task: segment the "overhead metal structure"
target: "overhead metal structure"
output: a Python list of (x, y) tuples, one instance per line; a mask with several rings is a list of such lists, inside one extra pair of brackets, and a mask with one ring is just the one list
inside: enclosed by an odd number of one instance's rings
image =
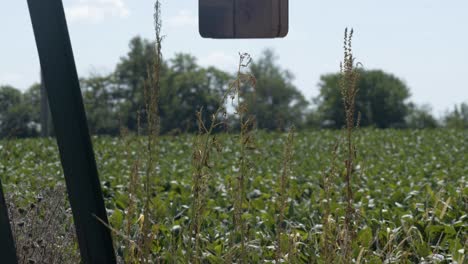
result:
[(199, 0), (199, 32), (202, 37), (209, 38), (227, 38), (231, 39), (244, 38), (281, 38), (287, 36), (289, 29), (289, 0)]

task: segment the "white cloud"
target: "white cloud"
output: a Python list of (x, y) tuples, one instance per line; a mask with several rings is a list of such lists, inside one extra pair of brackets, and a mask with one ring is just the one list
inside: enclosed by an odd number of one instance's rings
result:
[(185, 10), (181, 10), (174, 16), (169, 18), (168, 21), (168, 26), (172, 28), (196, 27), (198, 25), (198, 21), (197, 16), (192, 13), (191, 11)]
[(200, 64), (204, 66), (215, 66), (223, 70), (230, 72), (234, 72), (236, 69), (238, 62), (238, 57), (229, 55), (224, 52), (220, 51), (214, 51), (210, 53), (207, 56), (201, 57), (199, 59)]
[(78, 21), (82, 21), (94, 23), (98, 23), (109, 17), (120, 18), (125, 18), (129, 16), (130, 12), (124, 1), (125, 0), (75, 0), (75, 3), (65, 8), (66, 10), (67, 17), (71, 22)]

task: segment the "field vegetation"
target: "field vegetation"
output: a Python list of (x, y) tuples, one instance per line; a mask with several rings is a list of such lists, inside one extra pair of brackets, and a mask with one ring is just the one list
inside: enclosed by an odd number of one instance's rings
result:
[[(317, 112), (305, 113), (306, 101), (291, 83), (290, 75), (274, 63), (274, 55), (268, 51), (257, 62), (244, 52), (240, 54), (236, 73), (231, 76), (213, 68), (200, 69), (188, 55), (177, 56), (169, 68), (163, 59), (159, 2), (155, 6), (155, 22), (156, 42), (147, 47), (152, 57), (144, 57), (145, 64), (132, 64), (124, 59), (117, 69), (122, 71), (112, 77), (86, 80), (84, 92), (92, 129), (115, 136), (94, 136), (93, 141), (105, 202), (119, 262), (126, 263), (465, 263), (468, 243), (468, 132), (464, 128), (464, 105), (446, 117), (446, 124), (453, 124), (454, 129), (395, 129), (436, 127), (440, 124), (423, 110), (405, 102), (409, 95), (406, 86), (396, 78), (379, 71), (365, 71), (352, 53), (353, 30), (346, 30), (344, 38), (344, 56), (339, 73), (323, 76)], [(71, 213), (65, 193), (63, 174), (55, 141), (51, 137), (38, 139), (4, 139), (0, 141), (0, 174), (7, 200), (20, 263), (80, 263)], [(3, 87), (4, 94), (17, 98), (18, 105), (0, 104), (4, 119), (14, 109), (27, 116), (20, 103), (27, 98)], [(393, 90), (371, 90), (378, 80), (391, 85)], [(18, 127), (29, 137), (34, 129), (30, 124)], [(383, 95), (390, 99), (388, 107), (373, 100)], [(146, 65), (145, 70), (121, 70), (132, 65)], [(144, 50), (141, 41), (135, 39), (133, 52)], [(111, 103), (108, 109), (98, 102), (99, 94)], [(115, 89), (111, 94), (104, 93), (104, 83)], [(113, 96), (127, 96), (133, 100), (123, 101)], [(114, 86), (116, 78), (126, 85)], [(15, 122), (0, 122), (6, 128)], [(399, 110), (386, 112), (378, 107)], [(335, 128), (318, 130), (317, 126)], [(270, 94), (267, 87), (276, 87)]]
[[(468, 234), (468, 184), (466, 176), (468, 171), (467, 131), (447, 130), (408, 131), (361, 129), (356, 136), (355, 143), (359, 153), (355, 162), (354, 196), (356, 237), (353, 241), (353, 257), (361, 263), (464, 263)], [(291, 144), (284, 133), (257, 133), (256, 146), (250, 161), (256, 165), (246, 182), (244, 212), (243, 216), (246, 229), (245, 247), (250, 262), (274, 261), (277, 257), (278, 233), (282, 229), (282, 258), (289, 263), (316, 263), (322, 261), (324, 200), (326, 196), (322, 175), (328, 170), (333, 159), (338, 163), (342, 154), (340, 149), (337, 158), (333, 157), (333, 147), (340, 136), (338, 131), (296, 132), (292, 146), (291, 171), (288, 177), (286, 192), (280, 185), (284, 160), (284, 145)], [(190, 246), (193, 196), (192, 191), (192, 158), (195, 136), (184, 135), (176, 137), (161, 137), (160, 142), (158, 177), (154, 179), (154, 194), (150, 197), (154, 209), (151, 219), (155, 237), (151, 245), (151, 258), (177, 263), (187, 262)], [(17, 238), (25, 239), (28, 233), (22, 225), (27, 212), (41, 208), (40, 204), (56, 197), (48, 194), (59, 190), (61, 199), (65, 199), (63, 187), (55, 187), (64, 183), (56, 145), (52, 139), (26, 139), (1, 143), (2, 156), (1, 165), (5, 192), (10, 195), (9, 201), (15, 204), (11, 209)], [(106, 202), (112, 227), (123, 232), (129, 236), (115, 235), (117, 254), (125, 256), (142, 227), (142, 209), (144, 204), (143, 181), (137, 180), (137, 196), (132, 196), (128, 186), (132, 176), (141, 177), (142, 171), (135, 174), (134, 162), (141, 153), (140, 144), (146, 144), (146, 138), (132, 137), (134, 144), (128, 145), (121, 139), (101, 137), (93, 139)], [(232, 180), (239, 173), (238, 160), (240, 147), (234, 135), (217, 135), (217, 141), (222, 142), (221, 153), (215, 152), (210, 163), (212, 174), (206, 183), (207, 189), (204, 193), (205, 207), (201, 215), (200, 250), (204, 262), (221, 263), (233, 249), (230, 232), (234, 231)], [(329, 183), (336, 191), (331, 194), (329, 206), (331, 229), (339, 229), (345, 215), (346, 201), (340, 197), (344, 187), (339, 180)], [(54, 215), (69, 218), (61, 226), (72, 221), (64, 206)], [(67, 227), (58, 227), (47, 233), (51, 237), (58, 235)], [(282, 210), (284, 214), (284, 221), (278, 230), (277, 217)], [(288, 196), (283, 209), (277, 207), (284, 195)], [(74, 235), (71, 228), (66, 235), (72, 239)], [(332, 246), (340, 242), (333, 236)], [(136, 212), (129, 218), (130, 209)], [(146, 165), (142, 160), (139, 166)]]

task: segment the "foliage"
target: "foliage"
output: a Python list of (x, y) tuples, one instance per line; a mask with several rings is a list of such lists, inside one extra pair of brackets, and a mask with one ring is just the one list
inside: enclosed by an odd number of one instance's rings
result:
[(300, 91), (296, 88), (292, 82), (294, 78), (291, 72), (284, 70), (277, 63), (277, 55), (271, 50), (268, 49), (263, 52), (262, 56), (251, 63), (250, 70), (251, 74), (256, 77), (256, 84), (255, 91), (246, 89), (245, 94), (246, 102), (250, 107), (249, 112), (255, 116), (258, 128), (269, 130), (282, 130), (293, 125), (299, 127), (303, 124), (304, 113), (308, 104)]
[(21, 102), (21, 92), (14, 88), (15, 87), (7, 86), (1, 86), (0, 89), (0, 113), (6, 113), (8, 110)]
[(211, 115), (220, 107), (219, 100), (223, 95), (229, 85), (230, 75), (213, 67), (205, 68), (198, 65), (195, 57), (188, 54), (177, 54), (170, 62), (170, 68), (161, 88), (161, 97), (165, 99), (161, 101), (161, 109), (162, 133), (177, 132), (194, 132), (198, 131), (197, 120), (194, 113), (203, 107), (203, 120), (209, 121)]
[(81, 85), (84, 103), (87, 115), (88, 126), (91, 134), (98, 134), (117, 135), (119, 134), (121, 122), (124, 123), (129, 117), (122, 113), (121, 110), (123, 102), (116, 95), (115, 91), (117, 85), (112, 75), (108, 76), (91, 76), (88, 78), (81, 80)]
[(440, 125), (438, 125), (438, 121), (435, 119), (431, 113), (431, 107), (428, 105), (417, 106), (413, 104), (409, 104), (409, 112), (405, 120), (407, 129), (408, 128), (417, 129), (432, 128), (436, 128)]
[(20, 91), (10, 86), (0, 86), (0, 138), (7, 137), (26, 137), (37, 136), (40, 128), (38, 126), (39, 113), (36, 111), (39, 107), (38, 102), (34, 96), (36, 86), (34, 86), (23, 95)]
[[(356, 260), (360, 254), (361, 263), (431, 263), (436, 257), (446, 263), (466, 261), (466, 246), (468, 235), (468, 223), (466, 213), (468, 209), (468, 159), (467, 132), (463, 130), (382, 130), (360, 129), (355, 139), (356, 147), (360, 152), (355, 163), (356, 177), (353, 183), (355, 206), (359, 212), (356, 224), (357, 236), (353, 243), (353, 256)], [(295, 255), (296, 263), (319, 263), (324, 259), (319, 246), (322, 238), (323, 195), (321, 175), (323, 170), (329, 167), (334, 145), (341, 132), (324, 130), (315, 132), (297, 132), (293, 145), (294, 153), (287, 202), (284, 231), (290, 239), (287, 245)], [(156, 262), (187, 263), (186, 253), (189, 245), (191, 215), (189, 209), (192, 202), (192, 155), (194, 136), (182, 135), (177, 137), (165, 136), (160, 139), (158, 178), (154, 179), (151, 200), (156, 210), (156, 217), (150, 226), (159, 233), (151, 247)], [(246, 243), (250, 263), (273, 262), (276, 258), (277, 225), (276, 221), (278, 197), (275, 191), (281, 178), (284, 145), (288, 138), (282, 133), (261, 133), (256, 136), (255, 156), (250, 161), (255, 163), (254, 170), (246, 180), (246, 192), (245, 217), (250, 236)], [(216, 139), (222, 143), (222, 154), (217, 155), (205, 197), (206, 204), (201, 234), (203, 262), (222, 264), (230, 251), (229, 231), (233, 230), (232, 201), (229, 189), (230, 181), (235, 174), (240, 148), (236, 135), (219, 134)], [(29, 139), (25, 140), (0, 141), (0, 171), (6, 194), (17, 193), (27, 206), (45, 188), (63, 181), (57, 149), (52, 139)], [(130, 199), (128, 182), (135, 168), (133, 162), (141, 152), (147, 138), (129, 136), (128, 140), (142, 143), (128, 145), (120, 139), (101, 137), (93, 139), (106, 204), (112, 226), (119, 231), (126, 227)], [(333, 226), (344, 217), (345, 201), (332, 197), (330, 207), (334, 215), (329, 221)], [(128, 246), (128, 240), (116, 235), (117, 255), (122, 255), (121, 245)], [(143, 208), (144, 194), (140, 192), (134, 199), (137, 213)], [(138, 229), (141, 222), (139, 213), (129, 218), (132, 230)], [(147, 161), (143, 160), (136, 172), (143, 175)], [(334, 188), (343, 188), (338, 182), (332, 182)], [(344, 153), (338, 149), (339, 161)]]
[(445, 117), (444, 120), (445, 126), (449, 128), (467, 129), (468, 127), (468, 105), (467, 103), (463, 103), (459, 105), (461, 106), (455, 106), (453, 112), (448, 113)]
[[(237, 98), (237, 103), (235, 107), (235, 112), (241, 127), (240, 131), (239, 142), (241, 149), (239, 154), (238, 169), (239, 174), (236, 178), (236, 183), (231, 185), (231, 196), (233, 200), (233, 218), (237, 229), (232, 232), (231, 244), (238, 237), (240, 237), (241, 243), (239, 257), (244, 263), (246, 258), (245, 241), (245, 230), (242, 217), (245, 192), (245, 187), (244, 180), (248, 171), (247, 161), (248, 157), (246, 149), (252, 145), (252, 124), (253, 118), (246, 116), (248, 110), (246, 105), (241, 102), (243, 95), (240, 89), (245, 85), (249, 85), (253, 86), (255, 84), (254, 77), (244, 71), (251, 61), (250, 54), (240, 54), (237, 77), (229, 86), (225, 91), (218, 104), (218, 108), (212, 113), (209, 122), (205, 122), (202, 107), (197, 113), (198, 133), (195, 139), (192, 164), (193, 168), (192, 189), (193, 201), (191, 209), (192, 218), (190, 226), (193, 244), (191, 251), (191, 262), (196, 263), (201, 263), (203, 258), (200, 248), (201, 241), (200, 237), (201, 229), (204, 219), (206, 203), (206, 193), (209, 182), (213, 176), (213, 156), (220, 152), (221, 146), (213, 134), (219, 128), (226, 127), (227, 103), (229, 99)], [(233, 247), (233, 251), (230, 255), (229, 259), (236, 253)]]
[[(403, 81), (392, 75), (379, 70), (360, 70), (360, 77), (357, 85), (359, 91), (356, 100), (356, 105), (357, 111), (361, 113), (361, 126), (373, 126), (379, 128), (402, 127), (404, 126), (405, 117), (408, 112), (408, 105), (406, 101), (410, 95), (409, 90)], [(328, 74), (321, 76), (320, 87), (320, 95), (314, 99), (318, 107), (317, 109), (320, 116), (320, 121), (323, 126), (330, 126), (336, 128), (342, 128), (345, 124), (345, 117), (339, 84), (340, 78), (340, 74)]]
[[(251, 106), (248, 113), (255, 116), (258, 128), (271, 131), (284, 130), (293, 125), (298, 129), (322, 127), (342, 128), (345, 123), (339, 82), (340, 74), (329, 74), (321, 77), (320, 94), (315, 100), (315, 109), (307, 109), (308, 103), (293, 83), (293, 75), (278, 64), (276, 54), (271, 50), (265, 50), (262, 56), (251, 63), (249, 69), (257, 80), (255, 92), (247, 87), (243, 87), (244, 101)], [(119, 135), (120, 126), (126, 127), (135, 134), (138, 126), (138, 116), (144, 119), (144, 84), (148, 69), (154, 57), (154, 43), (136, 36), (130, 41), (128, 54), (122, 57), (113, 73), (106, 75), (93, 74), (80, 80), (90, 133), (101, 135)], [(198, 64), (196, 58), (189, 54), (176, 54), (173, 58), (161, 61), (160, 95), (162, 99), (159, 105), (162, 134), (197, 133), (197, 124), (195, 113), (203, 106), (202, 119), (209, 123), (210, 115), (218, 108), (219, 99), (229, 87), (229, 82), (235, 75), (221, 70), (215, 67), (203, 67)], [(406, 101), (409, 95), (408, 89), (404, 83), (396, 77), (382, 71), (361, 71), (361, 77), (358, 84), (357, 111), (361, 113), (361, 126), (423, 128), (436, 126), (437, 122), (425, 106), (420, 107)], [(24, 93), (10, 86), (1, 86), (0, 91), (0, 138), (9, 136), (22, 137), (38, 136), (40, 129), (40, 91), (39, 84), (34, 84)], [(461, 104), (445, 116), (440, 123), (450, 128), (467, 128), (468, 104)], [(228, 112), (229, 125), (237, 131), (240, 127), (230, 108)]]
[[(117, 87), (112, 89), (113, 97), (117, 99), (120, 103), (119, 108), (120, 113), (119, 114), (122, 119), (122, 125), (133, 131), (136, 131), (138, 125), (137, 118), (137, 113), (141, 111), (144, 104), (144, 88), (149, 68), (153, 63), (153, 59), (156, 55), (154, 47), (156, 47), (154, 43), (137, 36), (130, 41), (129, 48), (130, 49), (126, 56), (122, 57), (116, 67), (114, 73), (116, 80)], [(161, 62), (161, 70), (163, 75), (168, 66), (163, 62)]]

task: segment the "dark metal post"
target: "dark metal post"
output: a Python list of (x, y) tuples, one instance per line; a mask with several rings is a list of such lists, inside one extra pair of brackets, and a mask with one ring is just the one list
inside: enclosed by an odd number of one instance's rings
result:
[(9, 220), (8, 215), (8, 211), (4, 197), (3, 192), (2, 183), (0, 178), (0, 253), (1, 251), (0, 257), (2, 263), (11, 264), (16, 264), (17, 262), (15, 245), (12, 234)]
[(108, 222), (91, 141), (88, 129), (85, 112), (70, 40), (65, 17), (63, 5), (61, 0), (28, 0), (28, 4), (40, 60), (44, 83), (46, 87), (55, 131), (66, 182), (69, 200), (71, 205), (82, 259), (83, 263), (96, 263), (103, 264), (116, 262), (112, 242), (110, 230), (95, 218), (101, 219), (104, 223)]

